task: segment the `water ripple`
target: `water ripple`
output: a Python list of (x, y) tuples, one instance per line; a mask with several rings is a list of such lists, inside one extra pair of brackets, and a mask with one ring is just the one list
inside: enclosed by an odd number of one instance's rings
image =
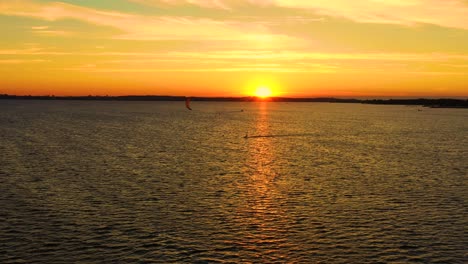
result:
[[(223, 103), (200, 103), (198, 111), (187, 111), (176, 102), (80, 102), (6, 101), (0, 105), (0, 229), (0, 263), (338, 263), (466, 263), (468, 243), (466, 228), (468, 224), (467, 201), (468, 127), (466, 110), (436, 109), (415, 113), (406, 107), (341, 104)], [(245, 131), (252, 137), (244, 140)]]

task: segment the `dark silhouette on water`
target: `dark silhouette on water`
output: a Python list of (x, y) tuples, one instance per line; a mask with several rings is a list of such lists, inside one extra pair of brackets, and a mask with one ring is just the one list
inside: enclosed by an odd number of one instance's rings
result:
[(238, 110), (226, 111), (221, 111), (217, 112), (221, 114), (222, 113), (235, 113), (244, 112), (243, 108), (242, 110)]
[(188, 110), (192, 110), (190, 106), (191, 98), (190, 97), (186, 97), (185, 100), (185, 105)]

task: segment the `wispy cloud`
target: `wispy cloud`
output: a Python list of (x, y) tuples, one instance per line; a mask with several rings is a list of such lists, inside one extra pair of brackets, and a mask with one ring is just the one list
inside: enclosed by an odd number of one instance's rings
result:
[[(65, 57), (71, 56), (73, 57), (80, 56), (81, 60), (88, 63), (76, 65), (72, 60), (64, 69), (68, 71), (93, 72), (125, 72), (129, 73), (136, 72), (235, 72), (320, 73), (347, 72), (378, 72), (384, 74), (388, 72), (422, 72), (425, 68), (424, 72), (454, 72), (458, 75), (467, 74), (462, 71), (468, 62), (468, 54), (430, 53), (318, 53), (303, 51), (296, 51), (290, 50), (281, 52), (265, 51), (241, 50), (201, 52), (180, 51), (176, 52), (120, 52), (95, 50), (95, 52), (76, 52), (72, 53), (60, 52), (36, 47), (24, 49), (0, 50), (0, 55), (14, 55), (23, 60), (10, 60), (2, 63), (41, 62), (45, 60), (29, 60), (25, 58), (52, 58), (56, 56)], [(57, 59), (58, 62), (65, 59)]]
[(357, 22), (370, 23), (389, 23), (411, 25), (418, 23), (425, 23), (448, 27), (468, 29), (468, 5), (466, 1), (462, 0), (355, 0), (351, 1), (347, 0), (329, 0), (325, 1), (317, 0), (271, 0), (271, 3), (286, 7), (308, 9), (324, 15), (336, 17), (343, 17)]
[(120, 34), (113, 36), (117, 39), (148, 40), (161, 40), (170, 39), (174, 40), (178, 39), (183, 40), (231, 40), (255, 42), (261, 42), (265, 41), (279, 45), (283, 43), (288, 44), (297, 40), (288, 36), (270, 33), (268, 29), (264, 25), (258, 24), (251, 24), (239, 21), (218, 21), (208, 18), (175, 17), (165, 16), (156, 17), (140, 15), (111, 11), (104, 11), (60, 2), (44, 3), (28, 0), (17, 0), (19, 1), (0, 2), (0, 14), (16, 16), (32, 17), (49, 21), (53, 21), (65, 19), (74, 19), (97, 25), (113, 27), (120, 30)]
[(238, 51), (219, 51), (198, 53), (196, 52), (171, 52), (166, 54), (172, 57), (196, 58), (215, 59), (263, 59), (286, 60), (302, 60), (306, 59), (317, 60), (368, 60), (391, 61), (442, 61), (454, 59), (468, 60), (468, 55), (462, 54), (454, 54), (432, 53), (423, 54), (419, 53), (325, 53), (297, 51), (290, 51), (286, 50), (281, 52), (269, 51), (257, 51), (242, 50)]
[(0, 49), (0, 55), (35, 55), (33, 56), (40, 55), (55, 55), (59, 56), (68, 55), (72, 55), (76, 53), (69, 52), (65, 52), (53, 51), (37, 47), (30, 47), (32, 48), (18, 49)]
[(28, 60), (14, 59), (0, 59), (0, 64), (21, 64), (34, 63), (38, 63), (49, 62), (49, 60), (35, 59)]
[(90, 72), (95, 73), (111, 72), (132, 73), (171, 72), (255, 72), (298, 73), (300, 72), (305, 73), (331, 73), (335, 71), (331, 68), (325, 67), (316, 67), (307, 69), (303, 68), (293, 67), (273, 67), (257, 66), (253, 65), (248, 67), (239, 67), (205, 68), (147, 68), (149, 67), (141, 68), (117, 68), (119, 67), (111, 68), (101, 68), (79, 67), (75, 67), (65, 68), (65, 70), (70, 71)]
[(432, 24), (445, 27), (468, 29), (468, 3), (464, 0), (352, 0), (328, 0), (326, 1), (320, 0), (214, 0), (130, 0), (130, 1), (153, 5), (166, 3), (175, 5), (188, 4), (196, 5), (206, 8), (219, 8), (230, 10), (242, 4), (262, 6), (275, 6), (298, 9), (307, 10), (314, 12), (320, 15), (345, 18), (356, 22), (365, 23), (379, 23), (390, 24), (413, 25), (420, 23)]
[(46, 36), (70, 36), (74, 33), (73, 32), (61, 30), (53, 30), (48, 27), (50, 26), (33, 26), (32, 28), (31, 26), (32, 33), (39, 35)]
[(34, 30), (45, 30), (49, 28), (48, 26), (32, 26), (31, 29)]
[(228, 10), (230, 9), (228, 1), (222, 0), (130, 0), (128, 1), (149, 5), (160, 5), (164, 4), (173, 5), (195, 5), (207, 8), (211, 8), (224, 9)]
[(69, 36), (73, 34), (72, 32), (59, 30), (37, 30), (39, 31), (34, 31), (35, 34), (49, 36)]
[(280, 51), (268, 50), (239, 50), (217, 51), (194, 52), (190, 51), (185, 51), (137, 52), (105, 51), (98, 49), (94, 52), (61, 52), (39, 47), (32, 47), (21, 49), (0, 49), (0, 55), (45, 55), (68, 56), (68, 55), (83, 56), (112, 57), (114, 62), (123, 62), (123, 60), (115, 60), (116, 57), (133, 58), (138, 61), (165, 61), (196, 60), (203, 64), (203, 60), (221, 60), (225, 61), (246, 60), (253, 60), (296, 61), (313, 60), (317, 61), (334, 60), (344, 60), (383, 61), (387, 62), (398, 61), (441, 62), (454, 60), (468, 62), (468, 54), (440, 53), (361, 53), (354, 52), (342, 53), (318, 52), (287, 50)]

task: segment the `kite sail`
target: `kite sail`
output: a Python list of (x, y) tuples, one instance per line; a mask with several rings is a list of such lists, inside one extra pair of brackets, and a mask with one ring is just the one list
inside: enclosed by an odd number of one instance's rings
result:
[(187, 109), (192, 110), (190, 107), (190, 103), (191, 99), (192, 98), (186, 97), (185, 101), (185, 105)]

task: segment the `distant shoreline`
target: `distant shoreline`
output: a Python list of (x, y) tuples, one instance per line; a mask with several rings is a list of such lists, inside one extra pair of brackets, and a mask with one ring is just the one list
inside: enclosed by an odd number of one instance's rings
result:
[[(305, 98), (271, 97), (266, 100), (270, 102), (312, 102), (345, 103), (377, 104), (382, 105), (407, 105), (420, 106), (434, 108), (468, 108), (468, 100), (443, 98), (437, 99), (428, 99), (424, 98), (414, 99), (344, 99), (329, 97)], [(77, 100), (100, 101), (183, 101), (187, 98), (183, 96), (168, 96), (150, 95), (140, 96), (136, 95), (120, 96), (29, 96), (31, 95), (24, 96), (0, 94), (0, 100), (6, 100), (10, 99), (21, 100)], [(261, 100), (256, 97), (189, 97), (194, 101), (230, 102), (253, 102)]]

